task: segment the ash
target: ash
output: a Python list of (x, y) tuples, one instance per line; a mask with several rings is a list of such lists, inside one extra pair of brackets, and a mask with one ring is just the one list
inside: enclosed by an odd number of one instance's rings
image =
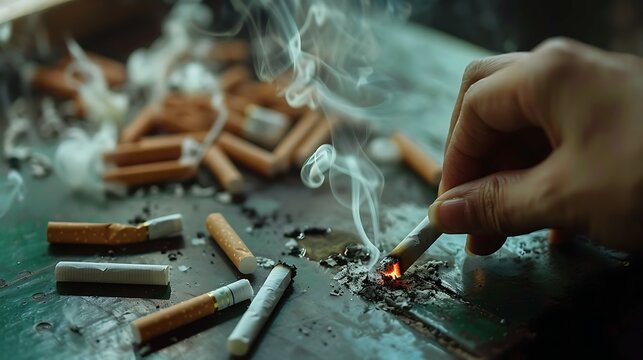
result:
[[(447, 266), (446, 262), (433, 260), (412, 267), (405, 273), (404, 278), (395, 280), (381, 275), (378, 271), (369, 269), (364, 263), (363, 257), (348, 257), (344, 256), (342, 260), (346, 260), (345, 264), (337, 266), (338, 270), (333, 279), (341, 286), (345, 287), (351, 292), (373, 303), (378, 307), (385, 310), (396, 311), (408, 309), (414, 304), (426, 304), (433, 300), (439, 291), (440, 280), (438, 274), (438, 269), (442, 266)], [(336, 287), (333, 292), (338, 293)], [(331, 295), (339, 295), (331, 293)]]

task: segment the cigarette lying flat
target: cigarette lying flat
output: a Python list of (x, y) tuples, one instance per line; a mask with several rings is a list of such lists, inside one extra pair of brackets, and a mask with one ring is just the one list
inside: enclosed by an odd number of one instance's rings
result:
[(392, 134), (391, 139), (398, 147), (402, 156), (403, 161), (420, 176), (431, 185), (438, 186), (441, 178), (441, 167), (425, 152), (409, 138), (400, 132)]
[(262, 148), (255, 145), (239, 137), (227, 132), (222, 132), (216, 142), (231, 159), (266, 177), (273, 177), (278, 171), (279, 167), (275, 156), (271, 153)]
[(192, 164), (184, 164), (177, 161), (165, 161), (163, 162), (158, 162), (124, 167), (104, 170), (102, 178), (106, 182), (117, 183), (128, 186), (139, 186), (148, 184), (183, 181), (193, 177), (196, 173), (196, 167)]
[(238, 235), (225, 219), (221, 213), (211, 213), (206, 219), (206, 227), (213, 238), (240, 272), (244, 274), (251, 274), (256, 268), (257, 263), (255, 257)]
[(174, 214), (150, 220), (136, 226), (116, 223), (83, 223), (61, 222), (49, 222), (47, 228), (47, 238), (49, 243), (54, 244), (81, 244), (104, 245), (116, 245), (136, 243), (141, 242), (180, 235), (182, 231), (182, 218), (181, 214)]
[(408, 268), (437, 240), (441, 233), (432, 226), (429, 222), (428, 217), (425, 217), (380, 263), (380, 271), (386, 276), (392, 277), (393, 279), (401, 277)]
[(301, 143), (308, 133), (312, 131), (315, 126), (320, 120), (320, 114), (316, 112), (311, 111), (298, 120), (288, 133), (277, 146), (273, 153), (277, 160), (279, 168), (279, 170), (284, 171), (288, 169), (292, 163), (291, 159), (297, 146)]
[(103, 162), (110, 163), (120, 166), (129, 166), (154, 162), (176, 160), (180, 158), (182, 153), (182, 146), (181, 142), (170, 142), (166, 145), (160, 146), (148, 146), (143, 143), (138, 142), (136, 143), (125, 143), (118, 145), (116, 149), (103, 153)]
[(61, 261), (55, 266), (55, 277), (57, 282), (80, 282), (103, 283), (129, 284), (152, 285), (158, 285), (167, 286), (169, 282), (169, 265), (129, 264)]
[(243, 177), (236, 167), (217, 145), (212, 145), (205, 154), (203, 161), (206, 166), (207, 166), (218, 181), (227, 191), (233, 194), (239, 194), (243, 189)]
[(326, 143), (330, 140), (332, 128), (336, 124), (337, 120), (334, 117), (326, 121), (320, 120), (315, 126), (310, 133), (306, 136), (295, 150), (293, 154), (293, 161), (297, 166), (301, 167), (305, 162), (322, 144)]
[(226, 308), (252, 298), (254, 294), (252, 287), (247, 279), (242, 279), (235, 282), (167, 308), (138, 319), (132, 322), (131, 327), (135, 342), (140, 344), (187, 324)]
[(269, 148), (274, 147), (281, 139), (288, 129), (290, 122), (286, 116), (282, 114), (272, 110), (255, 105), (248, 105), (245, 109), (245, 116), (231, 112), (228, 121), (225, 125), (226, 130), (243, 137), (249, 140)]
[(279, 301), (294, 276), (293, 270), (284, 264), (278, 264), (272, 270), (268, 277), (244, 314), (228, 338), (228, 350), (232, 355), (241, 356), (246, 354)]
[(245, 41), (237, 40), (229, 40), (227, 41), (217, 41), (212, 48), (209, 55), (212, 59), (216, 61), (227, 62), (237, 62), (246, 61), (250, 54), (249, 44)]
[(149, 104), (142, 109), (138, 114), (121, 132), (120, 142), (127, 143), (136, 141), (150, 132), (159, 124), (161, 117), (160, 108), (158, 104)]
[(261, 82), (247, 81), (235, 87), (235, 93), (248, 99), (255, 104), (267, 105), (275, 102), (277, 98), (277, 90), (275, 84), (271, 82)]
[(247, 80), (250, 76), (250, 72), (245, 65), (235, 65), (228, 68), (221, 73), (218, 79), (219, 86), (222, 90), (226, 91), (231, 89)]

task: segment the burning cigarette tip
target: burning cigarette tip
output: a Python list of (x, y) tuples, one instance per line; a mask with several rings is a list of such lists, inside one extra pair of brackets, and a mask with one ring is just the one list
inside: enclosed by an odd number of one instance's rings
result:
[(399, 260), (391, 256), (387, 256), (380, 262), (379, 269), (381, 275), (386, 278), (394, 280), (400, 278), (402, 274)]

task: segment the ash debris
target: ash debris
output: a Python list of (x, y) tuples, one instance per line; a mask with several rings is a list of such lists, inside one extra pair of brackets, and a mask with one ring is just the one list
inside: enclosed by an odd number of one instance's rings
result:
[(347, 246), (343, 252), (338, 254), (334, 254), (323, 260), (318, 263), (323, 266), (329, 268), (346, 265), (350, 263), (357, 264), (357, 263), (361, 264), (368, 261), (370, 259), (370, 255), (364, 246), (360, 244), (352, 244)]

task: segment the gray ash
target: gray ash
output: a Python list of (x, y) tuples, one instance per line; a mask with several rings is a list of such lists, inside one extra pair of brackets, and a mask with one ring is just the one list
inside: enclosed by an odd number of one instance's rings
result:
[(302, 230), (298, 228), (292, 230), (284, 233), (284, 237), (291, 238), (299, 240), (303, 240), (307, 235), (325, 235), (329, 234), (332, 230), (331, 228), (319, 227), (307, 227)]
[(320, 265), (330, 268), (346, 265), (350, 263), (361, 263), (366, 262), (370, 259), (370, 255), (364, 246), (360, 244), (352, 244), (347, 246), (343, 252), (339, 254), (334, 254), (325, 259), (320, 261)]

